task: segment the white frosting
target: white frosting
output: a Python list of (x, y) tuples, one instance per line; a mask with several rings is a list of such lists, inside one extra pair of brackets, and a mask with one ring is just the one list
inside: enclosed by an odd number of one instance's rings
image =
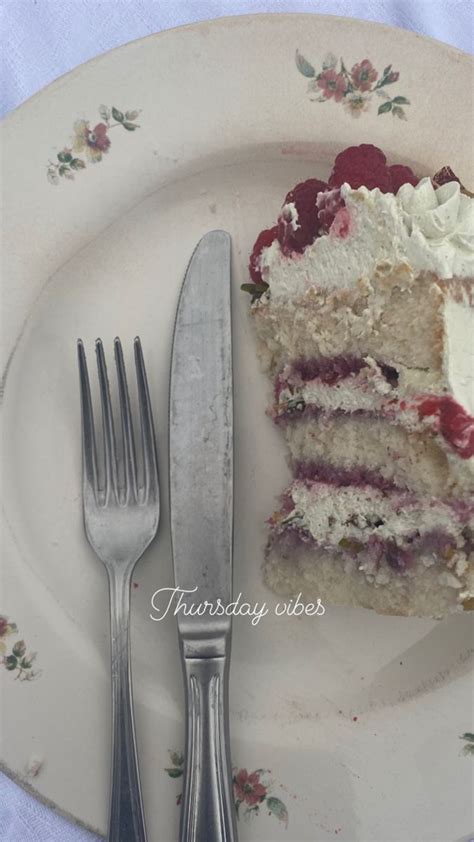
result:
[(324, 383), (318, 378), (292, 385), (290, 378), (290, 388), (284, 388), (281, 392), (279, 398), (281, 404), (287, 401), (302, 399), (306, 405), (314, 405), (326, 411), (333, 411), (339, 409), (349, 412), (358, 410), (381, 411), (386, 397), (398, 397), (398, 392), (391, 387), (372, 358), (367, 357), (365, 367), (357, 374), (352, 374), (336, 383), (331, 385)]
[(474, 308), (463, 302), (458, 302), (448, 297), (445, 302), (444, 313), (446, 342), (444, 348), (444, 370), (454, 398), (474, 416)]
[(290, 202), (285, 204), (282, 208), (282, 216), (291, 227), (294, 232), (300, 227), (298, 220), (298, 211), (294, 202)]
[(458, 182), (449, 182), (435, 190), (429, 178), (423, 178), (416, 187), (406, 184), (401, 187), (395, 199), (401, 210), (408, 233), (413, 254), (426, 255), (427, 260), (435, 262), (434, 270), (443, 278), (455, 276), (470, 276), (474, 270), (474, 200), (461, 192)]
[[(383, 398), (372, 391), (364, 388), (362, 383), (357, 384), (356, 389), (349, 379), (348, 383), (344, 381), (331, 386), (313, 381), (306, 384), (301, 388), (297, 390), (297, 396), (302, 398), (306, 405), (314, 405), (326, 411), (332, 411), (339, 409), (349, 412), (360, 410), (373, 411), (382, 408)], [(281, 399), (289, 398), (283, 390)]]
[[(330, 233), (315, 240), (302, 254), (288, 258), (283, 255), (277, 240), (262, 252), (261, 263), (264, 278), (268, 275), (271, 281), (271, 295), (275, 298), (293, 298), (305, 292), (316, 281), (320, 288), (346, 288), (352, 286), (362, 277), (372, 277), (378, 264), (386, 261), (394, 265), (407, 261), (415, 271), (433, 271), (441, 278), (449, 278), (454, 275), (467, 276), (474, 274), (474, 200), (460, 192), (459, 183), (451, 182), (435, 190), (429, 178), (423, 178), (416, 187), (406, 184), (401, 187), (397, 195), (381, 193), (378, 189), (370, 190), (364, 187), (353, 189), (346, 184), (340, 189), (352, 221), (351, 231), (346, 238), (337, 237)], [(294, 227), (297, 223), (297, 212), (289, 205), (285, 206)]]

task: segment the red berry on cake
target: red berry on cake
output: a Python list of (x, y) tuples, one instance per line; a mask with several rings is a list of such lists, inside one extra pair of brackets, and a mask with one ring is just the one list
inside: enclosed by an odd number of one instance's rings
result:
[(333, 168), (328, 181), (329, 187), (339, 187), (346, 183), (355, 188), (364, 186), (371, 190), (377, 187), (383, 192), (391, 192), (391, 180), (386, 163), (386, 157), (380, 149), (370, 144), (363, 144), (359, 146), (349, 147), (336, 157)]
[(402, 165), (393, 165), (388, 167), (388, 171), (391, 179), (391, 192), (395, 194), (398, 193), (399, 188), (404, 184), (408, 183), (415, 186), (419, 183), (419, 179), (413, 172), (410, 167)]
[(271, 228), (262, 230), (256, 240), (251, 253), (249, 261), (249, 272), (253, 282), (258, 285), (262, 280), (261, 269), (260, 270), (259, 260), (263, 249), (270, 246), (277, 238), (278, 234), (278, 225)]
[(317, 194), (327, 189), (327, 184), (317, 179), (308, 179), (307, 181), (297, 184), (287, 195), (278, 222), (278, 238), (283, 253), (302, 252), (306, 246), (312, 244), (318, 235), (320, 226), (316, 209)]

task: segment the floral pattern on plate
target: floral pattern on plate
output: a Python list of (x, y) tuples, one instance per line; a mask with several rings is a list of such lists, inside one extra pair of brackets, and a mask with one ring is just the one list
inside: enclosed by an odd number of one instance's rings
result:
[(330, 52), (324, 59), (321, 70), (317, 72), (314, 66), (297, 50), (295, 59), (297, 68), (302, 75), (308, 79), (308, 93), (312, 101), (323, 103), (332, 99), (337, 103), (342, 103), (348, 113), (357, 118), (369, 110), (373, 93), (385, 101), (378, 104), (377, 115), (389, 113), (402, 120), (407, 119), (404, 107), (411, 102), (404, 96), (398, 95), (392, 98), (386, 91), (386, 86), (393, 84), (399, 80), (399, 72), (392, 70), (392, 65), (385, 66), (381, 76), (369, 59), (365, 58), (348, 70), (342, 58), (338, 61), (336, 56)]
[(466, 732), (459, 738), (464, 741), (465, 741), (465, 745), (463, 747), (463, 754), (468, 755), (474, 755), (474, 733)]
[(111, 146), (109, 131), (119, 126), (129, 132), (135, 131), (140, 126), (135, 122), (140, 113), (137, 109), (123, 112), (113, 106), (100, 105), (99, 112), (102, 121), (91, 127), (91, 122), (84, 119), (78, 119), (74, 124), (73, 129), (74, 133), (69, 146), (65, 146), (57, 155), (57, 161), (48, 161), (47, 178), (51, 184), (57, 185), (61, 178), (74, 180), (76, 172), (86, 168), (86, 162), (95, 163), (102, 161), (104, 155), (108, 153)]
[(15, 674), (15, 678), (21, 681), (32, 680), (38, 677), (40, 673), (33, 669), (33, 664), (36, 658), (37, 652), (27, 652), (26, 644), (24, 640), (18, 640), (11, 646), (11, 651), (7, 652), (7, 644), (5, 639), (19, 632), (16, 623), (10, 621), (6, 616), (0, 615), (0, 665), (7, 671)]
[[(233, 782), (235, 806), (238, 820), (241, 816), (248, 821), (253, 815), (258, 815), (261, 810), (266, 810), (269, 815), (273, 815), (287, 827), (288, 823), (288, 812), (284, 803), (278, 798), (271, 794), (274, 783), (269, 770), (259, 769), (249, 773), (245, 768), (233, 768)], [(171, 778), (181, 778), (184, 772), (184, 756), (181, 752), (169, 751), (171, 766), (164, 769)], [(182, 794), (180, 793), (175, 800), (177, 804), (181, 804)]]

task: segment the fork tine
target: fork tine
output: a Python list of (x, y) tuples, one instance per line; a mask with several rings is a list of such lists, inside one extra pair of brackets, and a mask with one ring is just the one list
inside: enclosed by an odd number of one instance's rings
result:
[(105, 491), (105, 503), (107, 503), (111, 493), (115, 494), (116, 499), (118, 499), (117, 486), (117, 469), (115, 439), (112, 408), (111, 404), (108, 378), (102, 339), (96, 339), (96, 351), (100, 390), (102, 409), (103, 435), (104, 445)]
[(80, 388), (81, 399), (82, 429), (83, 469), (83, 480), (89, 487), (96, 499), (98, 491), (97, 484), (97, 462), (93, 412), (89, 378), (86, 357), (83, 342), (79, 338), (77, 342)]
[(144, 477), (144, 484), (145, 488), (144, 497), (145, 502), (151, 496), (158, 500), (158, 477), (156, 448), (152, 412), (147, 380), (140, 338), (136, 337), (134, 341), (135, 360), (137, 377), (143, 451)]
[(133, 500), (137, 500), (136, 460), (132, 418), (131, 414), (128, 388), (122, 346), (119, 338), (117, 336), (114, 341), (114, 348), (120, 399), (120, 406), (123, 436), (124, 464), (125, 486), (125, 504), (131, 496)]

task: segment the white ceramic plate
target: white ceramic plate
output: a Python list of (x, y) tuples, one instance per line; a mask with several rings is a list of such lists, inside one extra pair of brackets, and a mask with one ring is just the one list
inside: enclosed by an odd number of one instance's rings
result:
[[(4, 217), (2, 364), (5, 370), (3, 473), (3, 611), (9, 622), (0, 624), (5, 653), (0, 676), (3, 707), (3, 763), (10, 774), (75, 819), (103, 833), (106, 825), (110, 747), (108, 610), (105, 572), (85, 541), (81, 521), (80, 430), (75, 341), (81, 335), (90, 348), (99, 334), (110, 347), (116, 333), (124, 340), (129, 363), (133, 335), (142, 336), (154, 405), (164, 503), (160, 535), (136, 569), (132, 629), (137, 731), (150, 842), (176, 839), (180, 785), (178, 756), (183, 744), (182, 688), (174, 617), (157, 624), (149, 618), (152, 592), (173, 583), (167, 519), (167, 392), (171, 333), (178, 292), (190, 254), (198, 239), (210, 228), (226, 228), (233, 237), (236, 438), (235, 591), (251, 602), (276, 603), (259, 578), (266, 519), (287, 477), (283, 443), (264, 413), (269, 388), (258, 368), (248, 312), (248, 297), (239, 291), (254, 238), (261, 228), (273, 223), (284, 194), (301, 178), (327, 176), (335, 153), (348, 145), (367, 141), (381, 146), (393, 162), (407, 162), (423, 175), (449, 163), (465, 183), (473, 184), (470, 166), (469, 58), (453, 49), (401, 30), (333, 17), (279, 15), (227, 19), (162, 33), (103, 55), (54, 83), (8, 117), (3, 126)], [(275, 618), (271, 612), (254, 628), (245, 617), (235, 620), (231, 696), (232, 749), (236, 769), (267, 770), (246, 781), (261, 806), (256, 810), (251, 791), (239, 808), (241, 840), (360, 840), (372, 842), (457, 839), (471, 830), (471, 767), (459, 736), (471, 728), (470, 617), (456, 616), (441, 622), (382, 617), (366, 611), (328, 608), (324, 618)], [(369, 72), (371, 88), (391, 73), (390, 82), (358, 103), (346, 97), (319, 102), (308, 86), (329, 52), (349, 70), (367, 58), (378, 75)], [(295, 67), (295, 50), (305, 58)]]

